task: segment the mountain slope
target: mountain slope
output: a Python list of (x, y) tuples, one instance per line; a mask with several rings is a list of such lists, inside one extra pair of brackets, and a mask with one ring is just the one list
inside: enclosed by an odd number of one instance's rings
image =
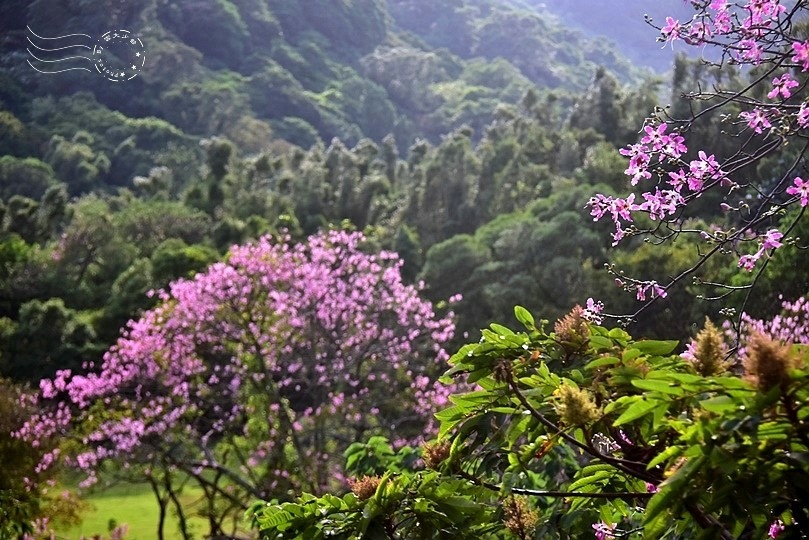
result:
[[(3, 4), (4, 12), (19, 14), (2, 20), (2, 71), (18, 93), (29, 96), (24, 107), (14, 99), (3, 98), (3, 107), (10, 110), (30, 109), (31, 96), (67, 97), (86, 90), (103, 106), (136, 117), (152, 116), (168, 121), (185, 133), (196, 137), (227, 136), (247, 151), (258, 151), (272, 135), (305, 146), (338, 136), (352, 145), (365, 136), (378, 140), (392, 132), (403, 148), (419, 137), (435, 140), (466, 122), (476, 128), (489, 123), (497, 103), (515, 103), (533, 86), (580, 92), (592, 79), (596, 65), (604, 65), (626, 81), (638, 73), (614, 50), (580, 32), (564, 27), (553, 17), (528, 5), (516, 6), (490, 0), (273, 0), (148, 0), (124, 5), (111, 0), (78, 3), (68, 0), (12, 0)], [(128, 28), (144, 40), (148, 60), (141, 75), (118, 86), (80, 72), (46, 75), (34, 72), (26, 63), (26, 23), (43, 37), (81, 32), (96, 36), (111, 28)]]
[[(649, 15), (652, 23), (659, 27), (664, 25), (667, 15), (681, 20), (690, 19), (694, 13), (693, 8), (681, 0), (624, 0), (607, 2), (600, 0), (514, 0), (534, 6), (538, 10), (550, 12), (558, 16), (564, 25), (578, 29), (594, 39), (606, 38), (614, 43), (621, 53), (639, 65), (649, 67), (659, 71), (664, 71), (672, 67), (674, 56), (671, 47), (665, 47), (659, 44), (655, 48), (655, 40), (660, 33), (646, 21), (645, 16)], [(694, 49), (675, 45), (673, 50), (694, 54)]]

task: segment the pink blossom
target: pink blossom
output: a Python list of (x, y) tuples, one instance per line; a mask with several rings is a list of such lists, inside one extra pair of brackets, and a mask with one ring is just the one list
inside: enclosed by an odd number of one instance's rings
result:
[(651, 178), (651, 173), (647, 170), (651, 157), (649, 154), (650, 149), (641, 143), (631, 145), (626, 149), (620, 149), (619, 153), (630, 158), (628, 168), (625, 170), (625, 174), (632, 177), (631, 184), (636, 185), (640, 179), (647, 179)]
[(683, 186), (688, 184), (688, 177), (683, 169), (679, 169), (679, 171), (673, 172), (669, 172), (668, 175), (670, 179), (668, 184), (672, 185), (675, 191), (680, 192)]
[(602, 194), (597, 194), (590, 198), (586, 205), (591, 208), (590, 215), (593, 216), (593, 221), (599, 221), (609, 210), (612, 204), (612, 197), (609, 197)]
[(616, 538), (614, 532), (618, 524), (608, 524), (602, 521), (591, 525), (595, 533), (595, 540), (603, 540), (612, 539)]
[(691, 174), (688, 178), (689, 189), (693, 191), (701, 191), (706, 177), (710, 179), (718, 179), (724, 176), (725, 173), (721, 170), (713, 154), (709, 156), (701, 149), (698, 153), (699, 160), (692, 160), (689, 165), (689, 169)]
[(786, 190), (787, 194), (800, 197), (800, 205), (803, 207), (809, 205), (809, 180), (806, 181), (797, 176), (794, 180), (794, 186), (789, 186)]
[(685, 144), (685, 139), (677, 133), (673, 133), (663, 138), (663, 145), (661, 149), (661, 153), (673, 159), (679, 159), (683, 154), (687, 152), (687, 148)]
[(636, 286), (636, 298), (640, 301), (646, 301), (647, 297), (648, 293), (651, 300), (657, 297), (664, 298), (668, 295), (665, 288), (661, 287), (656, 281), (652, 280), (652, 281), (638, 283)]
[(792, 78), (788, 72), (779, 77), (774, 78), (772, 82), (774, 88), (766, 95), (770, 99), (774, 99), (778, 98), (779, 94), (785, 99), (790, 98), (792, 94), (791, 89), (799, 86), (799, 82)]
[[(364, 235), (340, 230), (316, 235), (301, 244), (265, 237), (250, 245), (232, 247), (227, 259), (190, 279), (176, 281), (159, 294), (162, 303), (131, 323), (117, 342), (104, 356), (100, 367), (80, 376), (60, 371), (54, 380), (40, 383), (43, 408), (14, 435), (37, 444), (50, 437), (79, 437), (70, 453), (48, 453), (39, 466), (44, 471), (59, 460), (86, 473), (85, 487), (97, 481), (95, 472), (110, 460), (126, 466), (153, 463), (152, 453), (171, 449), (190, 471), (213, 467), (205, 452), (216, 454), (218, 441), (250, 440), (249, 459), (256, 463), (284, 454), (271, 451), (274, 443), (299, 434), (306, 450), (334, 457), (321, 467), (331, 473), (342, 463), (340, 441), (356, 438), (360, 423), (353, 421), (377, 407), (374, 422), (381, 426), (396, 426), (403, 416), (420, 427), (418, 437), (434, 428), (433, 406), (444, 403), (453, 388), (435, 384), (448, 355), (443, 346), (455, 333), (451, 318), (437, 315), (431, 303), (419, 298), (418, 289), (401, 281), (401, 260), (393, 253), (368, 254), (363, 250)], [(315, 429), (325, 429), (328, 434), (316, 448)], [(110, 412), (99, 416), (94, 410)], [(317, 481), (329, 482), (329, 475)]]
[(615, 232), (610, 234), (613, 239), (611, 246), (613, 247), (617, 246), (620, 242), (626, 235), (628, 231), (618, 226)]
[(793, 54), (792, 60), (800, 64), (803, 72), (809, 70), (809, 41), (805, 41), (803, 42), (796, 42), (792, 44)]
[(635, 194), (630, 194), (626, 199), (616, 198), (613, 200), (610, 209), (613, 216), (613, 220), (617, 223), (619, 218), (628, 221), (633, 221), (630, 212), (638, 208), (634, 204)]
[(697, 21), (692, 24), (688, 38), (689, 43), (700, 45), (703, 44), (712, 37), (712, 30), (708, 23)]
[(583, 316), (588, 320), (596, 324), (601, 324), (603, 319), (601, 315), (600, 315), (604, 308), (604, 304), (599, 301), (594, 301), (593, 298), (588, 298), (586, 302), (586, 306), (584, 310)]
[(666, 17), (666, 25), (661, 29), (661, 33), (665, 39), (666, 42), (672, 42), (676, 40), (681, 38), (682, 27), (678, 21), (669, 16), (670, 17)]
[(743, 39), (738, 43), (742, 50), (741, 59), (750, 61), (756, 65), (760, 63), (763, 50), (757, 41), (750, 39)]
[(676, 213), (678, 206), (684, 205), (684, 201), (681, 195), (675, 191), (669, 190), (659, 190), (657, 187), (654, 193), (647, 192), (642, 194), (645, 200), (642, 204), (638, 205), (637, 209), (647, 211), (652, 220), (662, 220), (667, 216)]
[(757, 261), (760, 257), (760, 251), (755, 254), (750, 254), (741, 256), (738, 262), (738, 267), (750, 272), (754, 269)]
[(753, 129), (756, 133), (761, 134), (763, 130), (772, 127), (768, 117), (767, 112), (759, 108), (755, 108), (753, 111), (744, 111), (740, 113), (740, 117), (746, 121), (749, 128)]
[(783, 237), (782, 233), (775, 229), (771, 229), (765, 233), (761, 248), (763, 250), (776, 249), (783, 246), (780, 241)]
[(733, 26), (732, 18), (730, 12), (727, 8), (728, 4), (727, 2), (718, 2), (724, 6), (716, 9), (717, 13), (712, 17), (713, 27), (713, 31), (715, 35), (723, 35), (727, 34), (732, 30)]
[(643, 131), (647, 134), (641, 139), (641, 143), (645, 145), (650, 145), (653, 151), (658, 151), (662, 148), (665, 135), (664, 135), (667, 128), (667, 123), (662, 123), (656, 128), (649, 126), (645, 126)]
[(800, 128), (805, 128), (809, 127), (809, 107), (807, 107), (807, 102), (803, 102), (800, 108), (796, 117), (796, 120)]
[(778, 537), (785, 529), (783, 521), (778, 519), (770, 524), (768, 532), (768, 538), (772, 538), (774, 539)]

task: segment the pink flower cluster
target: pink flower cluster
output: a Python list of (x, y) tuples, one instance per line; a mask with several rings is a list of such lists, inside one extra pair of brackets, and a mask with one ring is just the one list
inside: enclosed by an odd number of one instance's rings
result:
[[(744, 336), (754, 332), (767, 335), (784, 343), (789, 343), (809, 345), (809, 300), (805, 297), (801, 297), (793, 302), (787, 301), (782, 301), (780, 314), (769, 320), (754, 319), (746, 313), (742, 314), (742, 328)], [(740, 351), (740, 355), (745, 356), (743, 347)]]
[(78, 443), (69, 455), (49, 454), (45, 468), (59, 457), (86, 472), (90, 484), (101, 462), (113, 459), (123, 463), (149, 463), (157, 454), (168, 453), (198, 473), (211, 464), (206, 458), (218, 443), (237, 437), (254, 445), (250, 463), (265, 463), (267, 457), (292, 440), (316, 463), (328, 452), (338, 452), (363, 429), (392, 430), (406, 419), (410, 425), (430, 423), (434, 403), (445, 403), (449, 389), (434, 384), (448, 356), (442, 346), (453, 336), (452, 314), (437, 316), (430, 303), (420, 298), (418, 289), (401, 281), (401, 261), (395, 253), (368, 254), (363, 249), (364, 237), (359, 233), (335, 231), (310, 237), (306, 243), (292, 245), (288, 238), (279, 243), (268, 236), (250, 245), (232, 247), (226, 262), (216, 264), (193, 279), (176, 281), (159, 293), (160, 305), (130, 324), (118, 342), (105, 355), (99, 370), (78, 376), (63, 371), (40, 384), (40, 402), (51, 407), (28, 422), (16, 435), (34, 443), (46, 437), (73, 437)]
[(735, 5), (723, 0), (712, 0), (699, 16), (683, 24), (671, 17), (666, 17), (666, 23), (661, 29), (662, 39), (669, 44), (680, 39), (690, 45), (700, 46), (711, 43), (716, 44), (723, 44), (722, 38), (728, 38), (742, 43), (739, 52), (739, 58), (758, 63), (761, 53), (757, 41), (778, 25), (779, 16), (787, 10), (778, 0), (750, 0), (744, 4)]
[(599, 522), (592, 525), (592, 526), (596, 540), (607, 540), (616, 538), (615, 529), (616, 531), (617, 524), (608, 524), (602, 521)]
[(666, 164), (678, 170), (663, 174), (662, 169), (655, 171), (658, 177), (665, 180), (666, 184), (662, 190), (658, 184), (652, 190), (641, 193), (642, 202), (636, 205), (634, 193), (625, 198), (612, 197), (598, 194), (590, 198), (587, 204), (596, 222), (606, 215), (610, 215), (617, 229), (613, 236), (613, 246), (617, 245), (626, 235), (628, 231), (622, 222), (633, 222), (632, 212), (644, 212), (653, 220), (660, 221), (675, 215), (687, 202), (687, 197), (698, 197), (708, 184), (717, 183), (728, 186), (732, 185), (721, 168), (714, 155), (708, 155), (703, 151), (698, 151), (698, 158), (687, 163), (682, 159), (687, 150), (684, 138), (675, 131), (668, 133), (668, 123), (661, 123), (656, 126), (646, 126), (640, 142), (619, 151), (623, 155), (629, 157), (629, 165), (625, 173), (631, 177), (631, 185), (636, 185), (642, 180), (650, 180), (653, 176), (652, 165), (656, 156), (656, 164)]
[[(741, 335), (737, 334), (728, 320), (724, 324), (725, 342), (721, 345), (722, 351), (726, 353), (730, 350), (730, 346), (736, 346), (739, 361), (743, 362), (747, 355), (745, 344), (750, 335), (756, 333), (766, 335), (785, 344), (794, 344), (809, 345), (809, 299), (801, 297), (793, 302), (782, 300), (781, 306), (782, 312), (768, 320), (756, 319), (743, 312), (741, 316)], [(688, 344), (685, 351), (680, 355), (686, 359), (694, 361), (695, 343), (692, 339)]]
[[(680, 40), (688, 44), (697, 46), (712, 45), (722, 48), (727, 56), (736, 63), (757, 65), (765, 61), (792, 60), (784, 65), (809, 72), (809, 41), (791, 40), (787, 42), (791, 52), (786, 54), (779, 38), (783, 28), (782, 16), (788, 9), (778, 0), (749, 0), (744, 3), (732, 3), (722, 0), (714, 0), (709, 3), (693, 2), (698, 9), (697, 14), (689, 21), (684, 23), (667, 16), (665, 25), (661, 29), (661, 39), (668, 43)], [(752, 110), (740, 112), (740, 116), (755, 133), (760, 134), (772, 127), (772, 119), (781, 112), (776, 109), (764, 109), (755, 106)], [(772, 100), (781, 99), (786, 100), (792, 97), (794, 89), (801, 85), (788, 71), (772, 79), (772, 86), (766, 97)]]
[[(740, 253), (738, 267), (747, 271), (754, 270), (758, 261), (783, 245), (785, 235), (776, 229), (765, 231), (755, 230), (752, 217), (748, 227), (736, 228), (727, 233), (689, 228), (689, 205), (708, 191), (719, 191), (725, 198), (716, 203), (723, 212), (759, 211), (748, 201), (769, 200), (777, 205), (786, 206), (797, 202), (804, 207), (809, 205), (809, 183), (798, 176), (790, 187), (779, 184), (773, 193), (766, 192), (766, 187), (734, 182), (729, 176), (778, 148), (778, 142), (809, 128), (809, 101), (795, 103), (796, 94), (805, 89), (805, 81), (795, 75), (797, 71), (809, 71), (809, 40), (788, 34), (798, 9), (805, 10), (805, 5), (787, 8), (780, 0), (750, 0), (733, 3), (721, 0), (692, 0), (696, 13), (689, 21), (680, 21), (668, 16), (661, 29), (662, 41), (669, 43), (680, 41), (690, 45), (718, 47), (722, 52), (721, 67), (728, 70), (732, 65), (769, 63), (773, 68), (760, 77), (758, 83), (736, 93), (719, 85), (712, 90), (703, 89), (695, 94), (695, 99), (708, 101), (712, 98), (739, 105), (743, 109), (738, 114), (742, 128), (767, 139), (764, 143), (747, 139), (746, 145), (765, 145), (766, 151), (760, 156), (741, 151), (731, 157), (721, 157), (704, 150), (688, 149), (683, 135), (702, 114), (695, 112), (693, 118), (677, 120), (659, 112), (652, 122), (644, 126), (638, 141), (619, 151), (629, 160), (625, 172), (632, 186), (653, 185), (623, 196), (596, 194), (586, 204), (595, 222), (609, 215), (615, 226), (612, 245), (616, 246), (627, 236), (645, 233), (664, 239), (692, 233), (698, 234), (707, 242), (723, 244), (720, 249), (727, 251), (749, 240), (758, 240), (759, 248), (753, 253)], [(665, 288), (657, 288), (653, 282), (622, 278), (618, 286), (636, 293), (639, 300), (665, 296)], [(641, 230), (635, 225), (638, 211), (644, 213), (652, 220), (666, 225)], [(738, 205), (727, 199), (734, 192), (740, 196)], [(766, 97), (761, 99), (761, 85), (768, 85)], [(794, 198), (785, 200), (784, 194)]]
[(763, 255), (782, 246), (781, 240), (784, 234), (775, 229), (771, 229), (764, 234), (760, 239), (760, 246), (757, 252), (741, 256), (738, 263), (738, 267), (750, 272), (754, 269), (757, 262)]

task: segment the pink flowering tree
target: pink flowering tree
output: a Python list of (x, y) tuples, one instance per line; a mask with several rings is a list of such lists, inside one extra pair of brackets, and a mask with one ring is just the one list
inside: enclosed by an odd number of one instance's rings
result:
[[(703, 287), (702, 297), (726, 299), (726, 314), (735, 313), (737, 330), (742, 311), (776, 251), (788, 244), (802, 241), (794, 233), (809, 204), (809, 172), (805, 155), (809, 146), (809, 95), (807, 91), (809, 64), (809, 44), (802, 21), (809, 12), (809, 2), (693, 0), (694, 17), (680, 21), (669, 17), (660, 29), (663, 43), (701, 49), (703, 62), (720, 74), (713, 82), (683, 92), (681, 107), (656, 109), (641, 129), (638, 141), (619, 152), (629, 160), (626, 171), (632, 190), (624, 196), (596, 195), (587, 203), (594, 220), (610, 219), (614, 223), (613, 246), (636, 237), (655, 243), (673, 242), (690, 235), (699, 242), (690, 266), (674, 276), (626, 276), (617, 268), (611, 268), (619, 286), (636, 295), (641, 304), (626, 320), (636, 319), (648, 306), (683, 284), (695, 283)], [(717, 282), (705, 273), (707, 259), (721, 256), (748, 279)], [(709, 123), (722, 124), (710, 142), (716, 149), (692, 145)], [(704, 227), (706, 215), (714, 222)]]
[(334, 231), (310, 237), (306, 243), (296, 245), (266, 237), (251, 245), (232, 247), (226, 260), (191, 279), (177, 281), (158, 293), (161, 304), (130, 324), (116, 344), (104, 356), (101, 365), (88, 365), (84, 375), (62, 371), (52, 380), (41, 380), (39, 399), (42, 410), (16, 434), (36, 446), (42, 441), (59, 438), (65, 442), (42, 459), (43, 470), (58, 462), (80, 469), (85, 475), (84, 486), (90, 486), (109, 472), (150, 481), (161, 508), (161, 534), (167, 507), (174, 506), (186, 531), (185, 515), (176, 495), (184, 484), (195, 483), (207, 495), (201, 513), (209, 518), (211, 535), (224, 534), (228, 518), (240, 513), (254, 499), (286, 499), (303, 489), (316, 493), (342, 485), (342, 452), (352, 442), (378, 433), (401, 445), (416, 442), (433, 433), (432, 409), (445, 403), (448, 388), (434, 384), (449, 357), (441, 346), (453, 336), (451, 313), (441, 318), (415, 288), (401, 282), (401, 261), (394, 252), (364, 253), (361, 233)]

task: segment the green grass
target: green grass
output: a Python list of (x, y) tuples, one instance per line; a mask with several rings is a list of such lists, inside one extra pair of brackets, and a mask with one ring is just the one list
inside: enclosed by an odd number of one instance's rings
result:
[[(84, 499), (91, 505), (91, 509), (85, 513), (81, 525), (62, 531), (56, 531), (59, 539), (77, 540), (83, 535), (90, 537), (94, 534), (102, 534), (106, 538), (108, 534), (110, 520), (114, 520), (119, 525), (128, 524), (127, 540), (154, 540), (157, 536), (157, 526), (159, 515), (158, 505), (150, 488), (146, 485), (129, 485), (115, 486), (88, 496)], [(194, 511), (187, 509), (200, 498), (201, 489), (185, 489), (180, 499), (186, 509), (190, 530), (195, 538), (201, 538), (207, 530), (207, 524), (204, 519), (191, 515)], [(177, 522), (176, 514), (170, 505), (168, 511), (165, 530), (167, 540), (182, 540)]]

